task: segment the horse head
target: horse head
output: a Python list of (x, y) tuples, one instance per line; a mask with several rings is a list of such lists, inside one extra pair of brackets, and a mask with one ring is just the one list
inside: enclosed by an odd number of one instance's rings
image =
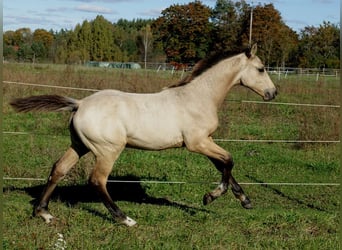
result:
[(277, 90), (275, 86), (265, 69), (264, 65), (260, 59), (256, 56), (257, 48), (257, 44), (254, 44), (251, 49), (249, 49), (245, 52), (246, 58), (246, 64), (244, 68), (241, 72), (240, 83), (245, 86), (251, 89), (261, 96), (262, 96), (265, 101), (269, 101), (275, 98), (277, 94)]

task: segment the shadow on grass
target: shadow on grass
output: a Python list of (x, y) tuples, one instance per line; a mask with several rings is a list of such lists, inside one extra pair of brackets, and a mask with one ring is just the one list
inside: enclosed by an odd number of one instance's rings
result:
[(309, 208), (312, 209), (319, 211), (328, 212), (327, 210), (309, 203), (307, 203), (295, 197), (292, 197), (286, 194), (278, 189), (267, 184), (263, 184), (264, 182), (252, 176), (248, 175), (245, 176), (256, 182), (261, 184), (261, 186), (267, 189), (272, 191), (275, 194), (280, 196), (281, 197), (290, 201)]
[[(143, 204), (149, 204), (174, 207), (186, 212), (191, 215), (194, 215), (198, 212), (203, 212), (212, 213), (212, 211), (187, 205), (164, 198), (156, 198), (148, 195), (142, 186), (138, 177), (130, 175), (126, 176), (116, 177), (114, 179), (123, 182), (107, 182), (107, 189), (109, 193), (114, 201), (125, 201)], [(57, 186), (52, 195), (50, 200), (54, 201), (58, 200), (70, 206), (74, 206), (80, 203), (96, 203), (101, 201), (97, 193), (90, 185), (84, 184), (78, 184), (80, 185)], [(38, 202), (46, 184), (23, 188), (7, 187), (4, 188), (3, 192), (23, 191), (33, 198), (30, 204), (34, 205)], [(90, 208), (86, 208), (87, 211), (101, 217), (108, 219), (108, 215), (102, 214)], [(109, 177), (109, 180), (113, 180), (114, 178)]]

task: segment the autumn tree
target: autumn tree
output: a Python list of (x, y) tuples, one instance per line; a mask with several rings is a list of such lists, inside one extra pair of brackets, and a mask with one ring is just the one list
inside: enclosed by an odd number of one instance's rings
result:
[(6, 31), (3, 35), (3, 43), (6, 45), (12, 46), (16, 45), (15, 38), (15, 32), (10, 30), (8, 31)]
[(33, 55), (34, 53), (31, 47), (32, 43), (32, 33), (30, 28), (20, 28), (15, 31), (12, 35), (11, 40), (12, 45), (16, 52), (16, 56), (19, 61), (27, 61), (27, 60), (31, 61), (33, 59)]
[(31, 44), (32, 42), (32, 33), (30, 28), (20, 28), (15, 31), (13, 35), (13, 45), (15, 45), (19, 46), (23, 44)]
[(48, 50), (52, 43), (54, 38), (52, 34), (49, 32), (43, 29), (36, 29), (33, 33), (33, 41), (36, 42), (41, 42), (44, 47)]
[(31, 60), (33, 54), (31, 46), (32, 44), (32, 33), (30, 29), (28, 28), (21, 28), (14, 31), (6, 31), (3, 35), (3, 55), (5, 59), (25, 61), (26, 60)]
[(203, 4), (199, 1), (195, 1), (185, 5), (175, 4), (162, 11), (161, 16), (152, 25), (155, 34), (162, 43), (164, 51), (167, 56), (168, 61), (185, 62), (194, 62), (204, 57), (208, 51), (210, 43), (211, 25), (209, 21), (211, 13), (211, 9)]
[(267, 65), (272, 64), (272, 60), (271, 56), (276, 46), (276, 40), (280, 33), (281, 21), (281, 16), (279, 12), (274, 8), (273, 4), (267, 4), (263, 6), (259, 5), (254, 8), (253, 12), (252, 35), (252, 41), (258, 43), (261, 49), (258, 53), (264, 60)]
[(31, 47), (33, 51), (33, 60), (35, 60), (38, 58), (43, 59), (48, 57), (49, 51), (54, 39), (53, 34), (43, 29), (36, 29), (33, 33), (33, 41)]
[[(281, 58), (286, 59), (296, 43), (298, 39), (295, 33), (290, 31), (290, 29), (284, 22), (279, 11), (275, 9), (273, 4), (268, 4), (262, 5), (260, 4), (253, 8), (252, 37), (252, 43), (258, 43), (259, 47), (258, 54), (263, 60), (267, 66), (278, 66), (285, 65), (285, 62)], [(242, 36), (246, 44), (248, 43), (250, 31), (250, 19), (245, 18), (244, 30)], [(251, 7), (248, 13), (250, 16)], [(286, 40), (282, 39), (286, 38)]]

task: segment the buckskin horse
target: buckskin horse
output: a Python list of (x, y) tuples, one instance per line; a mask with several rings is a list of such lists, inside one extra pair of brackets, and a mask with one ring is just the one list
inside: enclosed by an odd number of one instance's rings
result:
[(239, 54), (227, 57), (209, 57), (196, 64), (191, 75), (176, 85), (162, 90), (156, 93), (145, 94), (127, 93), (116, 90), (102, 90), (80, 100), (56, 95), (44, 95), (15, 99), (10, 103), (17, 112), (41, 111), (71, 111), (70, 126), (71, 146), (53, 166), (45, 188), (39, 201), (34, 207), (34, 214), (43, 218), (48, 224), (54, 217), (48, 212), (48, 205), (51, 195), (57, 184), (79, 160), (84, 155), (90, 151), (94, 154), (96, 162), (89, 180), (90, 184), (95, 187), (103, 202), (115, 220), (129, 226), (137, 224), (134, 220), (124, 214), (112, 200), (106, 188), (107, 179), (112, 170), (114, 163), (126, 146), (146, 150), (161, 150), (174, 147), (185, 147), (190, 151), (206, 155), (222, 174), (221, 183), (212, 191), (204, 195), (203, 204), (208, 204), (226, 192), (230, 184), (233, 193), (245, 209), (251, 208), (251, 202), (232, 175), (233, 161), (231, 154), (216, 144), (211, 136), (218, 127), (218, 111), (228, 92), (234, 86), (240, 84), (253, 90), (267, 101), (274, 99), (278, 92), (257, 55), (257, 44)]

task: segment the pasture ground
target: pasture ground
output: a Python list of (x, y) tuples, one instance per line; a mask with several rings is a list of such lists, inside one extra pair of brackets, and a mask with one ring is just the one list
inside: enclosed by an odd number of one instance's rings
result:
[[(234, 175), (250, 198), (254, 207), (251, 211), (243, 209), (230, 191), (208, 206), (202, 206), (202, 196), (216, 186), (212, 183), (219, 181), (220, 175), (204, 156), (190, 153), (183, 149), (173, 149), (159, 152), (141, 151), (129, 149), (125, 150), (115, 165), (111, 176), (111, 180), (134, 181), (179, 181), (187, 184), (160, 184), (144, 182), (126, 183), (108, 183), (108, 189), (123, 211), (139, 223), (136, 227), (128, 228), (114, 222), (105, 208), (86, 183), (94, 161), (91, 155), (85, 156), (59, 185), (54, 194), (49, 207), (52, 214), (58, 218), (53, 224), (47, 225), (39, 218), (32, 217), (32, 204), (39, 196), (46, 181), (37, 180), (3, 180), (3, 249), (336, 249), (340, 249), (339, 226), (340, 186), (251, 185), (247, 183), (338, 183), (340, 178), (339, 143), (303, 143), (217, 142), (232, 153), (235, 162)], [(3, 171), (5, 177), (47, 178), (52, 165), (69, 145), (67, 125), (69, 113), (37, 113), (15, 114), (8, 105), (9, 99), (36, 94), (60, 94), (80, 98), (89, 95), (90, 91), (49, 88), (3, 83)], [(309, 140), (332, 141), (339, 140), (340, 114), (338, 108), (241, 103), (240, 100), (261, 100), (253, 92), (237, 86), (229, 93), (220, 113), (220, 125), (214, 137), (228, 139), (276, 139), (305, 141)], [(179, 74), (173, 75), (167, 72), (120, 70), (51, 65), (4, 64), (3, 77), (5, 81), (21, 82), (95, 89), (113, 88), (134, 92), (154, 92), (179, 80)], [(339, 78), (323, 78), (316, 82), (316, 78), (291, 76), (286, 79), (273, 78), (280, 92), (275, 102), (309, 103), (334, 105), (339, 104)], [(13, 134), (5, 132), (26, 132), (29, 134)]]

